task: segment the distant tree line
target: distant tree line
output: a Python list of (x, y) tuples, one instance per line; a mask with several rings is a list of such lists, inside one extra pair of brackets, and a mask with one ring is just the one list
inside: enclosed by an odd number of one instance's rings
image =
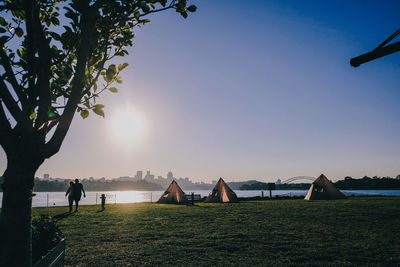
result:
[[(310, 188), (311, 183), (297, 183), (295, 184), (276, 184), (275, 186), (275, 190), (306, 190)], [(245, 184), (240, 186), (239, 190), (269, 190), (269, 188), (268, 183), (261, 182), (257, 182), (255, 183), (249, 184)]]
[(400, 189), (400, 175), (397, 175), (396, 178), (386, 177), (379, 177), (375, 176), (371, 178), (372, 177), (365, 176), (360, 179), (356, 179), (349, 176), (345, 177), (344, 180), (337, 181), (335, 184), (338, 189), (347, 190), (373, 190), (396, 189)]
[[(396, 178), (386, 177), (379, 177), (375, 176), (371, 178), (372, 177), (365, 176), (362, 178), (354, 178), (347, 176), (342, 180), (340, 180), (334, 183), (338, 189), (347, 190), (369, 190), (400, 189), (400, 175), (397, 175)], [(295, 184), (276, 184), (275, 189), (278, 190), (308, 190), (311, 184), (312, 183), (297, 183)], [(260, 182), (254, 182), (256, 183), (244, 184), (240, 186), (239, 190), (269, 190), (268, 183)]]

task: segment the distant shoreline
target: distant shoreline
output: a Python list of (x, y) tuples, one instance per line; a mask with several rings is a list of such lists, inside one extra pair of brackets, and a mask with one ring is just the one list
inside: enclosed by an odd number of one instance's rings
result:
[[(82, 197), (79, 205), (96, 205), (100, 204), (100, 194), (106, 194), (106, 204), (131, 203), (156, 202), (160, 197), (164, 191), (104, 191), (98, 190), (100, 191), (86, 191), (86, 198)], [(32, 207), (68, 206), (68, 200), (63, 191), (56, 192), (34, 192), (35, 194), (32, 200)], [(347, 197), (357, 197), (366, 196), (371, 197), (375, 196), (400, 197), (400, 190), (341, 190)], [(262, 199), (263, 195), (265, 199), (269, 198), (269, 191), (265, 190), (234, 190), (239, 199), (248, 200), (258, 200)], [(303, 198), (307, 194), (307, 190), (272, 190), (272, 195), (273, 199), (294, 199)], [(208, 196), (211, 190), (183, 190), (187, 194), (194, 193), (199, 194), (202, 198)], [(0, 191), (0, 200), (2, 199), (3, 193)]]

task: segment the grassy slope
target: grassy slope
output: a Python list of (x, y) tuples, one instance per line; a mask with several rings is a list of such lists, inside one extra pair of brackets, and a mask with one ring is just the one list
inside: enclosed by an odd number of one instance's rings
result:
[(58, 215), (60, 226), (67, 238), (66, 265), (71, 266), (188, 265), (261, 265), (265, 266), (278, 265), (286, 266), (295, 265), (400, 265), (400, 198), (351, 198), (346, 200), (329, 201), (279, 200), (252, 202), (243, 202), (236, 204), (200, 204), (193, 206), (162, 205), (153, 203), (109, 205), (104, 212), (99, 212), (99, 206), (82, 206), (78, 215), (65, 216), (61, 215), (68, 207), (44, 208), (33, 208), (33, 215), (43, 214)]

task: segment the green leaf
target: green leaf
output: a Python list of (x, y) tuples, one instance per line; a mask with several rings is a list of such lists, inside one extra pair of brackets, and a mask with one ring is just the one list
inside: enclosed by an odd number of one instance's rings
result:
[(193, 5), (189, 5), (191, 6), (187, 7), (187, 10), (190, 12), (195, 12), (197, 10), (197, 6)]
[(48, 113), (48, 118), (52, 119), (56, 117), (57, 115), (54, 111), (50, 110)]
[(102, 104), (97, 104), (92, 107), (97, 108), (103, 109), (105, 106)]
[(115, 93), (119, 92), (117, 91), (119, 90), (115, 87), (111, 87), (110, 89), (109, 87), (109, 91)]
[(8, 37), (6, 36), (1, 36), (0, 39), (0, 45), (2, 45), (8, 41)]
[(29, 119), (32, 120), (36, 119), (37, 115), (35, 111), (34, 111), (30, 114)]
[(52, 23), (57, 26), (60, 24), (59, 19), (55, 17), (52, 17), (51, 20)]
[(103, 117), (104, 119), (105, 115), (104, 112), (102, 108), (96, 107), (97, 105), (93, 108), (93, 112), (98, 115)]
[(88, 117), (89, 115), (89, 111), (87, 110), (82, 110), (80, 113), (81, 117), (84, 119)]
[(122, 84), (123, 81), (122, 80), (121, 76), (116, 76), (118, 77), (115, 77), (116, 82), (120, 84)]
[(0, 28), (0, 33), (5, 33), (7, 30), (1, 27)]
[(181, 16), (186, 19), (188, 16), (187, 12), (184, 11), (179, 14), (183, 15)]
[(122, 63), (124, 64), (119, 64), (118, 69), (120, 71), (127, 67), (129, 64), (127, 63)]
[(141, 4), (140, 5), (143, 12), (146, 13), (150, 11), (150, 7), (143, 1), (139, 3)]
[(8, 21), (2, 17), (0, 17), (0, 25), (2, 26), (6, 26), (8, 23)]
[(115, 64), (111, 64), (109, 67), (109, 69), (111, 69), (115, 75), (116, 71), (116, 65)]
[(23, 57), (23, 53), (22, 49), (17, 49), (17, 52), (18, 56), (22, 58)]
[(105, 79), (107, 83), (108, 81), (108, 83), (112, 81), (113, 77), (113, 74), (111, 72), (107, 71), (106, 74)]
[(15, 33), (18, 37), (22, 37), (24, 33), (23, 29), (19, 27), (15, 29)]
[(110, 82), (114, 77), (116, 73), (116, 66), (113, 64), (112, 63), (106, 71), (105, 80), (108, 82)]
[(138, 20), (140, 16), (140, 12), (139, 11), (135, 11), (134, 13), (134, 17)]
[(55, 40), (60, 41), (61, 40), (61, 36), (58, 34), (54, 32), (49, 32), (49, 35)]

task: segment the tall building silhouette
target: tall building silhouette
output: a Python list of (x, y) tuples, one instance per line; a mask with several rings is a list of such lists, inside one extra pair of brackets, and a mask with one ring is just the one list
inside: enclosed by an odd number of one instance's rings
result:
[(155, 176), (151, 174), (150, 175), (150, 171), (147, 171), (145, 176), (144, 179), (145, 180), (150, 181), (154, 181), (154, 178)]
[(141, 180), (143, 177), (143, 171), (137, 171), (135, 179), (136, 178), (137, 180)]

